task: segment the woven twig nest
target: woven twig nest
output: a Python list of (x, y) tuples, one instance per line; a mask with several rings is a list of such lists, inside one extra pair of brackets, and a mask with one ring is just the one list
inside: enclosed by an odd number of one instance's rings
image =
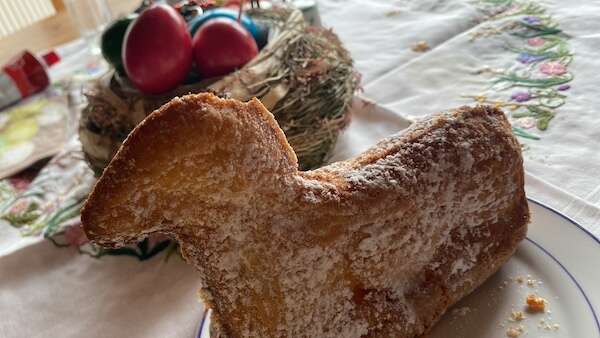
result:
[(79, 130), (83, 150), (91, 166), (97, 174), (101, 173), (130, 131), (150, 113), (175, 96), (208, 91), (245, 101), (256, 96), (273, 113), (298, 156), (301, 169), (311, 169), (322, 165), (327, 159), (341, 130), (349, 123), (348, 105), (357, 86), (357, 78), (353, 70), (350, 56), (332, 31), (306, 25), (300, 11), (279, 8), (268, 10), (252, 9), (248, 14), (255, 20), (267, 23), (271, 29), (269, 43), (254, 59), (238, 71), (218, 79), (211, 79), (192, 85), (182, 86), (171, 92), (158, 96), (146, 96), (134, 89), (128, 81), (114, 73), (109, 74), (95, 83), (87, 92), (88, 104), (82, 111)]

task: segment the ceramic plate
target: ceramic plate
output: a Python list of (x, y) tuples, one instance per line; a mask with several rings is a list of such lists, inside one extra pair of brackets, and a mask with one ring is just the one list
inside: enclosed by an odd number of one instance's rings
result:
[[(511, 329), (521, 338), (600, 338), (600, 269), (596, 268), (600, 258), (600, 241), (574, 221), (554, 210), (530, 199), (530, 207), (532, 218), (527, 238), (519, 246), (513, 258), (483, 285), (448, 311), (434, 329), (430, 338), (496, 338), (507, 337)], [(531, 313), (526, 310), (525, 299), (531, 293), (547, 300), (546, 311), (542, 313)], [(200, 338), (209, 338), (210, 312), (206, 312), (196, 337)], [(513, 313), (523, 312), (524, 320), (513, 320)]]

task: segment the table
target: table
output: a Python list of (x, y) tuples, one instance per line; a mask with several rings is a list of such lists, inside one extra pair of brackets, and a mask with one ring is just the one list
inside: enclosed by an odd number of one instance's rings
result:
[[(363, 74), (363, 95), (379, 103), (356, 111), (353, 122), (337, 144), (333, 159), (343, 159), (358, 153), (383, 137), (407, 126), (411, 119), (465, 104), (487, 103), (501, 107), (511, 115), (523, 149), (527, 174), (526, 187), (529, 196), (553, 207), (578, 221), (596, 236), (600, 235), (600, 179), (596, 176), (600, 169), (600, 120), (594, 115), (600, 99), (596, 94), (599, 42), (596, 36), (600, 28), (600, 5), (584, 1), (563, 2), (514, 0), (480, 1), (400, 1), (320, 0), (322, 21), (334, 27), (356, 60), (356, 67)], [(96, 260), (78, 247), (59, 248), (41, 237), (23, 237), (18, 230), (0, 223), (0, 316), (4, 319), (0, 326), (0, 336), (29, 336), (95, 337), (106, 336), (146, 337), (150, 336), (191, 337), (199, 322), (203, 309), (194, 296), (198, 285), (198, 275), (175, 255), (150, 255), (147, 251), (128, 256), (105, 255)], [(68, 233), (66, 238), (75, 242), (82, 239), (78, 233)], [(156, 240), (146, 245), (152, 248), (162, 243)]]

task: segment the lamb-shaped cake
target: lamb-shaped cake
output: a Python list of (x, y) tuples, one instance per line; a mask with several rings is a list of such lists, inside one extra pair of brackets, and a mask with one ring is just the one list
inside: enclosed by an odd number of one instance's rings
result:
[(131, 133), (94, 188), (82, 211), (82, 222), (89, 239), (103, 246), (117, 247), (155, 233), (169, 234), (179, 242), (183, 256), (200, 271), (202, 300), (213, 310), (212, 326), (224, 337), (316, 337), (320, 338), (419, 337), (427, 333), (450, 306), (475, 289), (508, 260), (526, 234), (529, 212), (524, 190), (524, 174), (520, 148), (502, 111), (489, 107), (461, 108), (419, 121), (404, 132), (389, 137), (356, 158), (311, 171), (299, 172), (295, 155), (274, 118), (256, 98), (246, 103), (203, 94), (177, 97), (150, 115)]

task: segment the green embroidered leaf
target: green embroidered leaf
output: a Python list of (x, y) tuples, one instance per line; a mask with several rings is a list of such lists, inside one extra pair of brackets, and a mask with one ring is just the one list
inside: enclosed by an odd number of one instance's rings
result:
[(573, 79), (573, 75), (569, 73), (564, 75), (545, 78), (533, 78), (524, 76), (520, 76), (515, 72), (509, 72), (502, 75), (492, 82), (495, 84), (504, 83), (508, 84), (508, 88), (516, 86), (531, 87), (542, 88), (546, 88), (567, 83)]
[(562, 30), (556, 27), (556, 24), (538, 24), (540, 25), (530, 24), (525, 22), (519, 21), (520, 25), (524, 28), (524, 31), (518, 32), (513, 32), (512, 35), (523, 38), (529, 38), (538, 37), (557, 34), (562, 32)]
[(51, 236), (58, 231), (60, 231), (59, 226), (65, 221), (74, 217), (78, 216), (81, 206), (82, 201), (73, 201), (59, 209), (53, 214), (49, 218), (46, 223), (46, 226), (44, 230), (44, 236)]
[(517, 118), (530, 117), (534, 116), (536, 114), (529, 112), (531, 111), (521, 111), (517, 112), (513, 112), (511, 115), (513, 118)]
[(540, 100), (540, 104), (545, 107), (555, 109), (565, 104), (565, 96), (560, 95), (562, 96), (550, 97), (541, 97)]
[(12, 187), (7, 181), (3, 180), (1, 181), (0, 182), (0, 205), (2, 205), (8, 201), (14, 198), (14, 196), (16, 193), (14, 189)]
[(525, 131), (524, 129), (514, 126), (512, 128), (514, 134), (521, 137), (534, 140), (539, 140), (542, 139), (538, 136)]
[(484, 0), (481, 2), (488, 4), (496, 6), (510, 6), (513, 2), (513, 0)]
[(548, 109), (543, 108), (539, 106), (531, 105), (530, 105), (526, 107), (536, 119), (537, 121), (537, 128), (540, 130), (546, 130), (551, 119), (553, 119), (554, 115), (555, 115), (553, 111)]
[(550, 117), (545, 117), (538, 119), (537, 124), (537, 128), (540, 130), (546, 130), (548, 127), (550, 120), (555, 116), (548, 116)]
[(532, 113), (539, 117), (551, 115), (553, 115), (553, 113), (551, 110), (547, 109), (534, 105), (528, 105), (526, 108)]
[(18, 214), (7, 214), (1, 217), (0, 218), (1, 219), (5, 220), (12, 226), (16, 228), (20, 228), (24, 225), (26, 225), (34, 221), (39, 217), (39, 213), (31, 212), (24, 212), (26, 213)]
[(0, 219), (4, 219), (11, 225), (17, 228), (19, 228), (23, 226), (33, 222), (39, 217), (41, 213), (39, 209), (39, 205), (35, 202), (30, 202), (25, 210), (18, 212), (8, 212), (1, 216), (0, 215)]

